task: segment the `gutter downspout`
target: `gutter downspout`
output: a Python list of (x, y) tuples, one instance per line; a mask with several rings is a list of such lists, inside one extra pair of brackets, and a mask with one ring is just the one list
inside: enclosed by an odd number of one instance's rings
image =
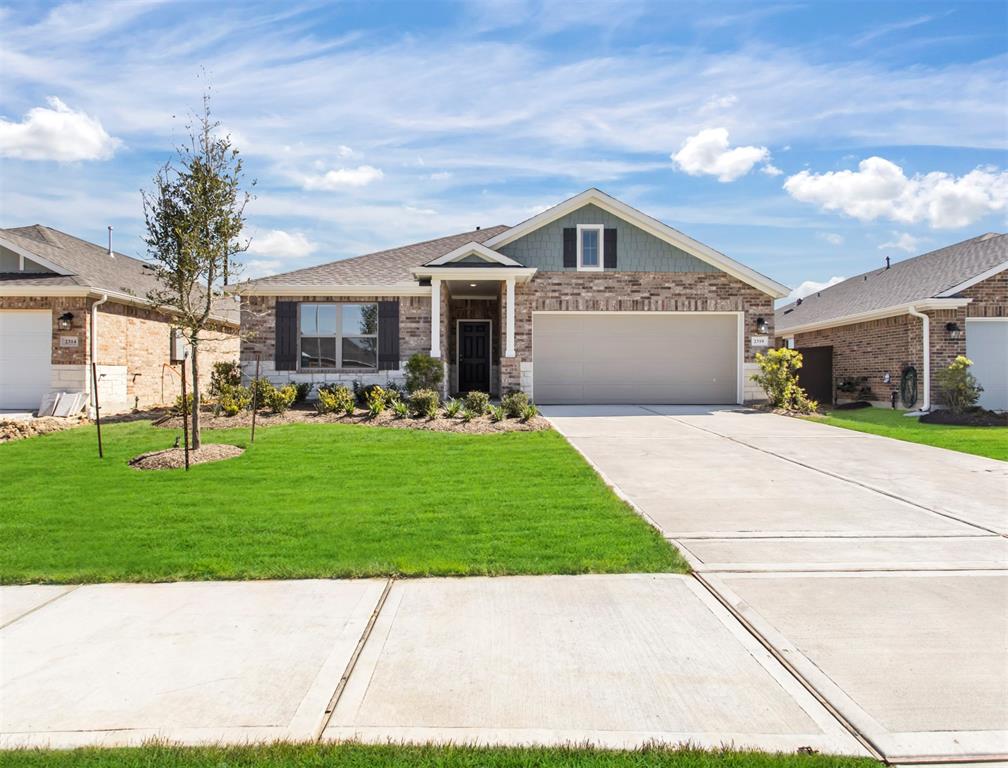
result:
[[(98, 306), (105, 303), (108, 299), (108, 293), (103, 293), (100, 299), (94, 302), (91, 307), (90, 359), (92, 363), (97, 363), (98, 336), (97, 311)], [(91, 405), (93, 408), (94, 394), (92, 391), (91, 396)], [(89, 381), (87, 370), (85, 373), (85, 381)]]
[(930, 366), (930, 341), (929, 324), (930, 320), (929, 316), (919, 311), (912, 305), (908, 307), (909, 315), (922, 319), (923, 355), (923, 401), (922, 405), (918, 410), (921, 412), (929, 411), (931, 406), (930, 387), (930, 379), (931, 375)]

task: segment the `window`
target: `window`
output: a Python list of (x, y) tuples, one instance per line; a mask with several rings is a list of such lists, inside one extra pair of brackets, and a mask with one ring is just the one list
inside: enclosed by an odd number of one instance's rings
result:
[(377, 342), (378, 304), (304, 304), (299, 306), (300, 354), (299, 367), (304, 370), (321, 369), (377, 369)]
[(582, 271), (602, 270), (603, 260), (604, 239), (603, 235), (604, 229), (602, 225), (578, 225), (578, 232), (578, 269)]

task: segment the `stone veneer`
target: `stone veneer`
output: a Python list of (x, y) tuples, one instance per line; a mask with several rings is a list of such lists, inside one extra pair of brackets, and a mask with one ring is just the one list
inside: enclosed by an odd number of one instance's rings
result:
[[(97, 357), (99, 405), (104, 413), (119, 413), (138, 407), (143, 409), (173, 402), (181, 390), (177, 365), (172, 372), (167, 370), (170, 359), (170, 317), (152, 308), (109, 301), (98, 306), (98, 344)], [(82, 391), (91, 393), (90, 355), (91, 309), (96, 299), (83, 297), (0, 297), (0, 310), (48, 310), (52, 313), (51, 391)], [(210, 366), (216, 361), (238, 359), (238, 331), (217, 326), (212, 340), (204, 348), (201, 360), (204, 372), (203, 386), (208, 386)], [(59, 330), (58, 317), (67, 312), (74, 314), (70, 329)], [(60, 347), (60, 336), (71, 336), (79, 339), (76, 347)]]

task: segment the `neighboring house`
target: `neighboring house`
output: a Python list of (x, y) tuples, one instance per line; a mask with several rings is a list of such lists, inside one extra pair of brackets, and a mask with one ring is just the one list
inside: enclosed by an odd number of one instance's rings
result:
[(749, 380), (756, 350), (773, 342), (773, 299), (786, 295), (789, 289), (598, 190), (592, 188), (516, 226), (496, 226), (268, 277), (242, 286), (242, 362), (247, 376), (252, 374), (258, 357), (263, 375), (275, 382), (401, 382), (405, 360), (420, 351), (444, 360), (447, 392), (524, 390), (539, 403), (740, 403), (763, 395)]
[[(827, 391), (811, 393), (823, 399), (832, 395), (830, 388), (839, 380), (858, 380), (873, 394), (865, 395), (879, 405), (889, 406), (894, 392), (899, 399), (902, 373), (912, 366), (918, 376), (917, 408), (941, 402), (931, 383), (935, 373), (948, 365), (958, 355), (967, 355), (974, 363), (972, 371), (984, 388), (980, 403), (990, 409), (1008, 409), (1008, 235), (990, 233), (853, 277), (776, 311), (777, 336), (793, 341), (793, 347), (804, 351), (813, 369), (806, 373), (811, 380), (822, 372)], [(839, 400), (853, 399), (854, 393), (839, 393)]]
[[(103, 412), (115, 413), (173, 402), (180, 391), (179, 369), (172, 357), (182, 346), (172, 344), (172, 315), (153, 306), (146, 296), (157, 283), (146, 263), (42, 225), (0, 229), (0, 409), (35, 410), (48, 392), (91, 392), (91, 361), (97, 362), (99, 404)], [(220, 301), (212, 339), (200, 357), (208, 381), (211, 363), (220, 360), (236, 360), (239, 352), (237, 303), (230, 297)]]

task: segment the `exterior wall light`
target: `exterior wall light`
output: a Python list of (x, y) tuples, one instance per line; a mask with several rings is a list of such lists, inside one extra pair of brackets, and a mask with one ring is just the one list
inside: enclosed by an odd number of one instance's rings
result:
[(58, 328), (61, 330), (69, 330), (74, 316), (71, 312), (64, 312), (58, 319)]
[(758, 334), (764, 335), (768, 333), (768, 325), (764, 317), (759, 317), (756, 319), (756, 323), (755, 327)]
[(948, 322), (945, 327), (946, 330), (950, 339), (961, 339), (964, 335), (963, 331), (956, 322)]

